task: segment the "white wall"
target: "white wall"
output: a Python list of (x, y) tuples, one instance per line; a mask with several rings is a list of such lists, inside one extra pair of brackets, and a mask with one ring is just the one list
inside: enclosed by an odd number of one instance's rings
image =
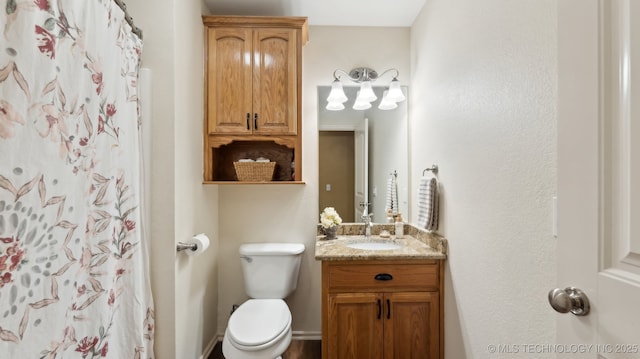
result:
[[(551, 206), (556, 184), (556, 22), (556, 2), (551, 0), (427, 0), (411, 30), (411, 155), (412, 178), (415, 184), (424, 169), (438, 162), (442, 194), (440, 231), (449, 241), (450, 253), (447, 263), (445, 305), (445, 352), (447, 358), (486, 358), (488, 344), (542, 344), (555, 342), (555, 313), (548, 305), (546, 296), (556, 278), (555, 243), (551, 230)], [(416, 219), (416, 203), (414, 199), (412, 220)]]
[(292, 312), (294, 334), (319, 337), (321, 328), (321, 264), (314, 259), (316, 225), (318, 221), (318, 174), (317, 85), (331, 85), (333, 72), (337, 67), (347, 71), (355, 67), (367, 66), (379, 70), (395, 67), (401, 72), (401, 82), (408, 80), (409, 68), (409, 28), (321, 27), (310, 27), (310, 40), (303, 50), (303, 179), (306, 185), (220, 185), (219, 192), (220, 255), (219, 260), (219, 301), (218, 326), (220, 335), (225, 331), (232, 304), (242, 302), (246, 299), (238, 254), (238, 246), (244, 242), (282, 241), (304, 243), (307, 247), (302, 261), (298, 289), (287, 300)]
[[(155, 306), (155, 353), (157, 359), (188, 358), (199, 358), (208, 348), (217, 331), (217, 228), (218, 208), (217, 187), (202, 187), (202, 122), (203, 104), (202, 33), (201, 16), (203, 9), (201, 2), (185, 2), (174, 0), (141, 0), (128, 3), (128, 10), (144, 33), (142, 65), (153, 71), (152, 98), (151, 224), (150, 228), (151, 248), (151, 277)], [(175, 254), (176, 242), (188, 240), (192, 235), (205, 232), (213, 240), (210, 249), (198, 257), (188, 258), (183, 254)]]

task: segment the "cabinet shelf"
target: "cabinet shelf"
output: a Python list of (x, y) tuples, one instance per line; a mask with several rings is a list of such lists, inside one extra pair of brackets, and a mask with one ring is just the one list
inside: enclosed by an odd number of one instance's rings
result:
[(290, 184), (299, 185), (303, 185), (307, 183), (303, 181), (273, 181), (263, 182), (241, 181), (203, 181), (203, 184), (210, 185), (292, 185)]
[[(296, 181), (295, 170), (296, 170), (295, 161), (296, 158), (295, 143), (286, 144), (286, 141), (281, 144), (273, 140), (267, 141), (256, 141), (248, 140), (241, 136), (238, 140), (233, 140), (230, 142), (223, 141), (221, 145), (213, 147), (210, 148), (211, 154), (210, 172), (212, 175), (211, 179), (205, 179), (205, 181), (232, 182), (246, 183), (244, 182), (263, 183), (275, 182), (286, 183), (290, 183)], [(267, 158), (271, 161), (276, 163), (275, 172), (272, 181), (238, 181), (233, 163), (243, 159), (256, 159), (261, 157)]]

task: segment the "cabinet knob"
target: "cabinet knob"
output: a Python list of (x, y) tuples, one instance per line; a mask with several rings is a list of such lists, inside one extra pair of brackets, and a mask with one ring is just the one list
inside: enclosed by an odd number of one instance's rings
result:
[(250, 130), (250, 120), (251, 114), (249, 113), (247, 113), (246, 118), (246, 124), (247, 130)]
[(254, 115), (254, 129), (256, 129), (257, 131), (258, 127), (258, 121), (257, 123), (258, 118), (258, 114), (256, 112)]

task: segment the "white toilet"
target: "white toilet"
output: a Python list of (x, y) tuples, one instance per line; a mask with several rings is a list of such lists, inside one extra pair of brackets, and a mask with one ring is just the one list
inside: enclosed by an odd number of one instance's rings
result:
[(229, 320), (223, 341), (223, 353), (226, 359), (271, 359), (278, 358), (288, 347), (291, 341), (291, 314), (288, 307), (283, 299), (296, 289), (301, 258), (305, 248), (302, 243), (257, 243), (241, 245), (239, 250), (244, 278), (246, 294), (251, 298), (239, 306), (232, 314)]

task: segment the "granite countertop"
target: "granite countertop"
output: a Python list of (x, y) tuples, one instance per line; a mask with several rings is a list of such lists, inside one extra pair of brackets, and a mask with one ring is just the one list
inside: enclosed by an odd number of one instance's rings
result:
[(397, 238), (392, 234), (387, 238), (380, 237), (380, 233), (385, 230), (390, 233), (394, 233), (394, 224), (373, 224), (370, 242), (393, 243), (401, 244), (401, 248), (389, 250), (366, 250), (347, 247), (347, 245), (356, 241), (360, 242), (367, 241), (364, 237), (364, 225), (360, 223), (352, 223), (344, 224), (339, 227), (336, 239), (327, 240), (323, 234), (320, 225), (317, 231), (315, 253), (315, 260), (387, 260), (410, 259), (435, 259), (442, 260), (447, 258), (447, 243), (446, 239), (436, 234), (419, 229), (409, 224), (404, 224), (404, 231), (405, 235), (401, 238)]

